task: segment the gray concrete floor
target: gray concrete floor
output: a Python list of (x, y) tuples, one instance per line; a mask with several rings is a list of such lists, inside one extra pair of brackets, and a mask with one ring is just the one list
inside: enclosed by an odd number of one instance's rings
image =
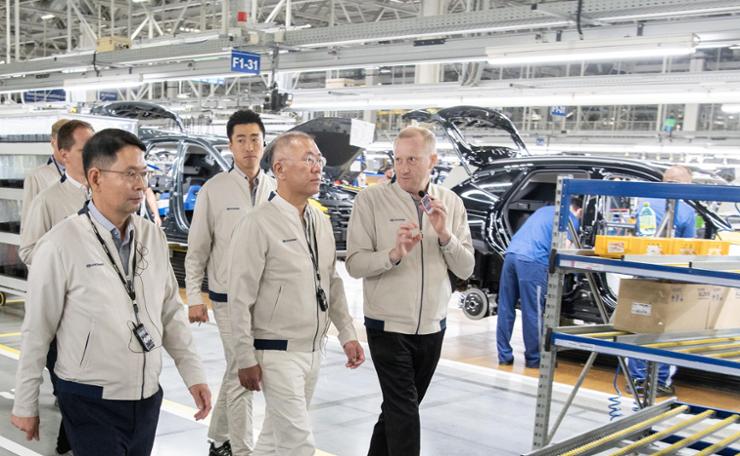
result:
[[(422, 454), (427, 455), (516, 455), (529, 451), (533, 427), (537, 380), (523, 375), (442, 359), (422, 407)], [(318, 387), (311, 408), (311, 414), (317, 447), (325, 453), (343, 456), (366, 454), (368, 442), (379, 410), (381, 395), (371, 360), (355, 371), (346, 370), (342, 351), (335, 338), (330, 337)], [(0, 312), (0, 408), (0, 455), (51, 455), (58, 427), (58, 412), (54, 407), (48, 381), (43, 382), (41, 400), (41, 442), (26, 442), (23, 435), (9, 424), (16, 363), (12, 349), (19, 348), (20, 337), (2, 335), (19, 331), (21, 321), (18, 317)], [(206, 433), (207, 423), (192, 421), (192, 401), (171, 360), (167, 357), (161, 379), (165, 397), (153, 455), (207, 455)], [(564, 424), (557, 440), (579, 433), (608, 421), (607, 408), (607, 394), (584, 389)], [(212, 323), (192, 328), (209, 376), (209, 384), (216, 395), (225, 365), (216, 327)], [(347, 277), (343, 271), (351, 309), (359, 324), (361, 309), (361, 283)], [(259, 430), (264, 412), (264, 400), (258, 393), (255, 397), (255, 424)], [(569, 390), (567, 386), (554, 385), (555, 397), (561, 404)], [(625, 403), (624, 410), (629, 411), (629, 404)]]

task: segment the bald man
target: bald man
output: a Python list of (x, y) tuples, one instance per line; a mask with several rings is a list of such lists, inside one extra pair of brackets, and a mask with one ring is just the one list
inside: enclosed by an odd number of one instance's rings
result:
[(335, 269), (336, 257), (334, 236), (329, 218), (308, 203), (309, 198), (318, 193), (325, 159), (310, 136), (299, 132), (289, 132), (279, 137), (273, 147), (272, 168), (278, 187), (266, 202), (243, 218), (235, 230), (232, 239), (228, 286), (228, 307), (231, 318), (234, 347), (240, 383), (250, 391), (264, 391), (266, 406), (265, 420), (253, 455), (314, 456), (315, 445), (308, 413), (308, 409), (317, 380), (328, 328), (333, 323), (347, 358), (346, 368), (354, 369), (364, 362), (364, 352), (358, 341), (352, 318), (348, 311), (343, 284)]
[[(693, 208), (683, 201), (679, 201), (676, 210), (674, 221), (674, 238), (694, 238), (696, 234), (696, 214)], [(675, 389), (672, 383), (672, 379), (676, 371), (676, 366), (658, 363), (658, 387), (656, 392), (658, 396), (666, 396), (675, 394)], [(692, 183), (692, 173), (687, 167), (675, 165), (668, 168), (663, 174), (663, 182), (687, 184)], [(629, 370), (638, 392), (644, 392), (645, 386), (647, 364), (644, 360), (628, 359)], [(645, 202), (649, 203), (650, 207), (656, 214), (656, 226), (661, 226), (666, 212), (666, 200), (657, 198), (640, 198), (636, 207), (641, 208)]]

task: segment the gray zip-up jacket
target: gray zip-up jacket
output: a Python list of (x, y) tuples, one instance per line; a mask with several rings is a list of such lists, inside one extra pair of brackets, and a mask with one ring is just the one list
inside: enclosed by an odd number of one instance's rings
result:
[(238, 368), (247, 368), (258, 364), (255, 355), (256, 349), (274, 349), (303, 352), (310, 352), (320, 350), (331, 322), (339, 331), (338, 337), (342, 345), (357, 338), (352, 318), (349, 314), (343, 284), (335, 269), (336, 257), (335, 241), (330, 219), (308, 203), (305, 210), (314, 221), (321, 283), (328, 302), (328, 311), (321, 310), (317, 302), (315, 273), (301, 216), (296, 208), (276, 194), (272, 199), (245, 216), (235, 230), (231, 247), (231, 259), (228, 302)]
[(190, 306), (203, 304), (201, 288), (206, 268), (208, 272), (209, 294), (214, 301), (227, 302), (228, 252), (234, 228), (245, 214), (267, 200), (270, 194), (275, 188), (275, 179), (261, 171), (258, 176), (258, 183), (253, 204), (247, 179), (238, 169), (219, 174), (208, 180), (198, 193), (196, 204), (188, 236), (188, 248), (185, 260), (187, 298)]
[(31, 265), (34, 248), (38, 240), (54, 226), (68, 216), (76, 214), (83, 206), (88, 197), (87, 190), (81, 183), (77, 183), (68, 177), (63, 180), (58, 181), (41, 192), (32, 202), (21, 231), (18, 255), (27, 266)]
[[(137, 256), (134, 283), (140, 318), (152, 338), (156, 348), (146, 354), (132, 332), (135, 318), (131, 300), (103, 248), (95, 236), (90, 219), (85, 215), (75, 215), (59, 223), (38, 242), (29, 276), (22, 336), (21, 354), (17, 374), (13, 413), (17, 416), (38, 416), (39, 388), (49, 346), (53, 338), (57, 339), (58, 353), (54, 371), (60, 380), (56, 389), (96, 398), (120, 400), (137, 400), (150, 397), (158, 392), (163, 349), (173, 358), (180, 374), (188, 387), (206, 382), (206, 377), (195, 349), (185, 310), (178, 293), (178, 286), (169, 261), (169, 251), (164, 233), (155, 224), (133, 215), (128, 223), (133, 223), (135, 248), (129, 256), (129, 270), (133, 269), (133, 255)], [(123, 270), (111, 233), (97, 222), (93, 221), (121, 271)]]
[[(429, 184), (428, 193), (443, 203), (447, 211), (447, 223), (451, 238), (445, 246), (440, 246), (439, 239), (426, 214), (419, 214), (416, 201), (395, 182), (368, 187), (357, 195), (348, 228), (348, 251), (346, 266), (350, 276), (363, 279), (365, 325), (369, 328), (408, 334), (428, 334), (438, 332), (445, 328), (448, 303), (451, 295), (451, 286), (448, 275), (448, 268), (457, 278), (466, 279), (472, 274), (475, 260), (466, 212), (461, 199), (450, 190)], [(424, 237), (397, 266), (391, 263), (389, 253), (395, 246), (396, 234), (400, 225), (405, 222), (418, 223)]]
[(34, 169), (25, 177), (24, 181), (22, 201), (21, 226), (22, 228), (25, 221), (32, 202), (39, 193), (56, 182), (59, 182), (62, 176), (59, 170), (53, 161), (51, 163), (45, 164)]

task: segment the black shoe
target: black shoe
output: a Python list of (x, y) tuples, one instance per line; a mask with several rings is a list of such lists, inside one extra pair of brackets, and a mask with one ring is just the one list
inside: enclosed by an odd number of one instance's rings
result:
[(514, 361), (513, 357), (512, 359), (504, 361), (499, 360), (498, 364), (501, 366), (504, 366), (513, 365)]
[(540, 365), (540, 362), (538, 361), (534, 362), (526, 362), (525, 364), (526, 368), (537, 369), (539, 369)]
[(225, 441), (224, 444), (219, 447), (215, 447), (214, 443), (211, 441), (209, 452), (209, 456), (232, 456), (231, 446), (229, 441)]

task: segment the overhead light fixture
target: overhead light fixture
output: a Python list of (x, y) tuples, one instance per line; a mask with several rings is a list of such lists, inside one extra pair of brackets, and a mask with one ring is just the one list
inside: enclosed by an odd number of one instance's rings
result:
[(740, 113), (740, 104), (723, 104), (721, 107), (722, 112), (730, 114)]
[(489, 64), (500, 66), (545, 63), (560, 63), (589, 60), (611, 60), (688, 55), (695, 52), (699, 41), (697, 36), (693, 34), (658, 37), (628, 37), (620, 39), (593, 39), (555, 42), (549, 43), (535, 43), (516, 46), (488, 47), (486, 51)]
[(139, 87), (142, 83), (142, 79), (141, 75), (117, 75), (113, 76), (94, 77), (77, 79), (68, 79), (64, 81), (64, 89), (72, 91), (79, 90), (92, 90), (113, 89)]
[(41, 17), (42, 20), (49, 20), (55, 18), (55, 15), (50, 13), (46, 13), (48, 14), (43, 14)]
[(150, 0), (131, 0), (133, 4), (134, 3), (146, 3)]

